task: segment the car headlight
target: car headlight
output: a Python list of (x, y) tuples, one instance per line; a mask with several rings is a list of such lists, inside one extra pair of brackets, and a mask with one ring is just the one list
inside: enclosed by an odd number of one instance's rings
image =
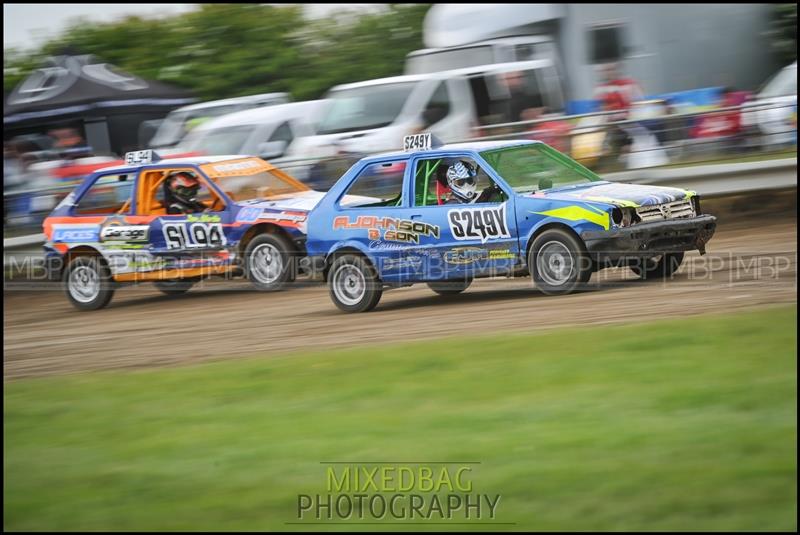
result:
[(630, 207), (615, 207), (611, 213), (611, 217), (613, 222), (616, 226), (623, 227), (627, 227), (631, 225), (635, 220), (636, 215), (634, 209)]

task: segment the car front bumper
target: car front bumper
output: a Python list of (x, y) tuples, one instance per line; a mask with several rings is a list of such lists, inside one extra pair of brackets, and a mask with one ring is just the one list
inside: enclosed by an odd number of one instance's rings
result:
[(589, 253), (598, 260), (613, 260), (621, 258), (654, 256), (665, 253), (699, 250), (701, 254), (705, 254), (705, 246), (714, 234), (716, 227), (716, 217), (709, 215), (701, 215), (693, 218), (668, 220), (656, 222), (639, 224), (623, 228), (616, 228), (606, 231), (586, 231), (581, 234)]

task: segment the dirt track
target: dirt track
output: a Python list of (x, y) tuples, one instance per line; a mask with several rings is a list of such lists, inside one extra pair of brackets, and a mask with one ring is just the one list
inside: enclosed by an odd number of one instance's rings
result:
[(108, 308), (97, 312), (83, 313), (73, 310), (60, 290), (23, 290), (6, 283), (4, 291), (4, 379), (92, 370), (166, 365), (257, 354), (266, 355), (296, 350), (503, 331), (542, 329), (555, 326), (623, 322), (743, 308), (771, 304), (796, 302), (796, 219), (767, 222), (756, 220), (719, 228), (705, 258), (691, 252), (674, 279), (667, 282), (638, 282), (627, 269), (608, 270), (592, 276), (593, 291), (568, 296), (547, 297), (532, 289), (529, 278), (477, 280), (464, 295), (442, 298), (421, 285), (386, 292), (377, 308), (371, 313), (355, 315), (341, 314), (330, 301), (326, 287), (305, 285), (272, 295), (251, 291), (246, 282), (209, 282), (179, 298), (164, 297), (149, 284), (119, 290)]

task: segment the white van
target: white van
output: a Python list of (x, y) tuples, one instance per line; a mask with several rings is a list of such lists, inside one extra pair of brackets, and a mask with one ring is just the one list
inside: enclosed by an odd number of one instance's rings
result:
[(210, 155), (240, 154), (260, 157), (264, 159), (282, 158), (293, 153), (291, 149), (296, 138), (313, 135), (313, 130), (308, 119), (314, 114), (321, 101), (308, 101), (257, 108), (228, 114), (208, 121), (192, 130), (182, 141), (180, 147), (181, 151), (199, 152)]
[(789, 145), (796, 143), (796, 125), (792, 123), (796, 114), (797, 98), (797, 62), (785, 67), (767, 81), (757, 94), (753, 102), (753, 109), (743, 112), (741, 120), (743, 126), (756, 133), (759, 145), (763, 147)]
[[(538, 60), (477, 66), (435, 73), (399, 76), (336, 86), (325, 95), (328, 104), (318, 123), (316, 135), (304, 142), (304, 151), (310, 156), (324, 158), (341, 152), (370, 153), (398, 149), (404, 136), (424, 130), (431, 132), (445, 142), (466, 140), (474, 136), (474, 128), (482, 125), (519, 121), (519, 114), (513, 112), (519, 96), (531, 108), (546, 108), (549, 113), (563, 111), (564, 101), (559, 79), (550, 60)], [(510, 76), (518, 81), (517, 95), (512, 97), (507, 80)]]
[(155, 133), (148, 143), (142, 144), (152, 148), (163, 148), (176, 146), (190, 129), (191, 123), (203, 121), (235, 112), (254, 108), (281, 104), (290, 102), (289, 94), (285, 93), (266, 93), (199, 103), (179, 108), (170, 112), (167, 116), (159, 125)]

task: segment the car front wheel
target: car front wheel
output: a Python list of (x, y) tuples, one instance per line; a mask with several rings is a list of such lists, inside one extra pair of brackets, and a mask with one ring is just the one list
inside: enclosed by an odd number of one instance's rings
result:
[(337, 307), (346, 312), (365, 312), (374, 308), (380, 300), (382, 293), (382, 285), (374, 269), (364, 257), (353, 255), (343, 255), (335, 260), (329, 271), (328, 281), (331, 298)]
[(63, 280), (67, 297), (73, 306), (80, 310), (95, 310), (105, 307), (113, 297), (114, 291), (113, 280), (109, 269), (101, 257), (89, 256), (79, 256), (70, 262), (64, 272)]
[(275, 291), (281, 289), (290, 278), (292, 271), (292, 260), (291, 247), (283, 237), (272, 234), (261, 234), (252, 239), (246, 247), (244, 260), (245, 274), (255, 288), (261, 291)]
[(552, 229), (544, 232), (535, 238), (529, 253), (528, 264), (531, 275), (536, 286), (544, 293), (550, 295), (568, 294), (574, 291), (589, 280), (591, 273), (591, 262), (582, 244), (577, 238), (565, 231), (558, 229)]

